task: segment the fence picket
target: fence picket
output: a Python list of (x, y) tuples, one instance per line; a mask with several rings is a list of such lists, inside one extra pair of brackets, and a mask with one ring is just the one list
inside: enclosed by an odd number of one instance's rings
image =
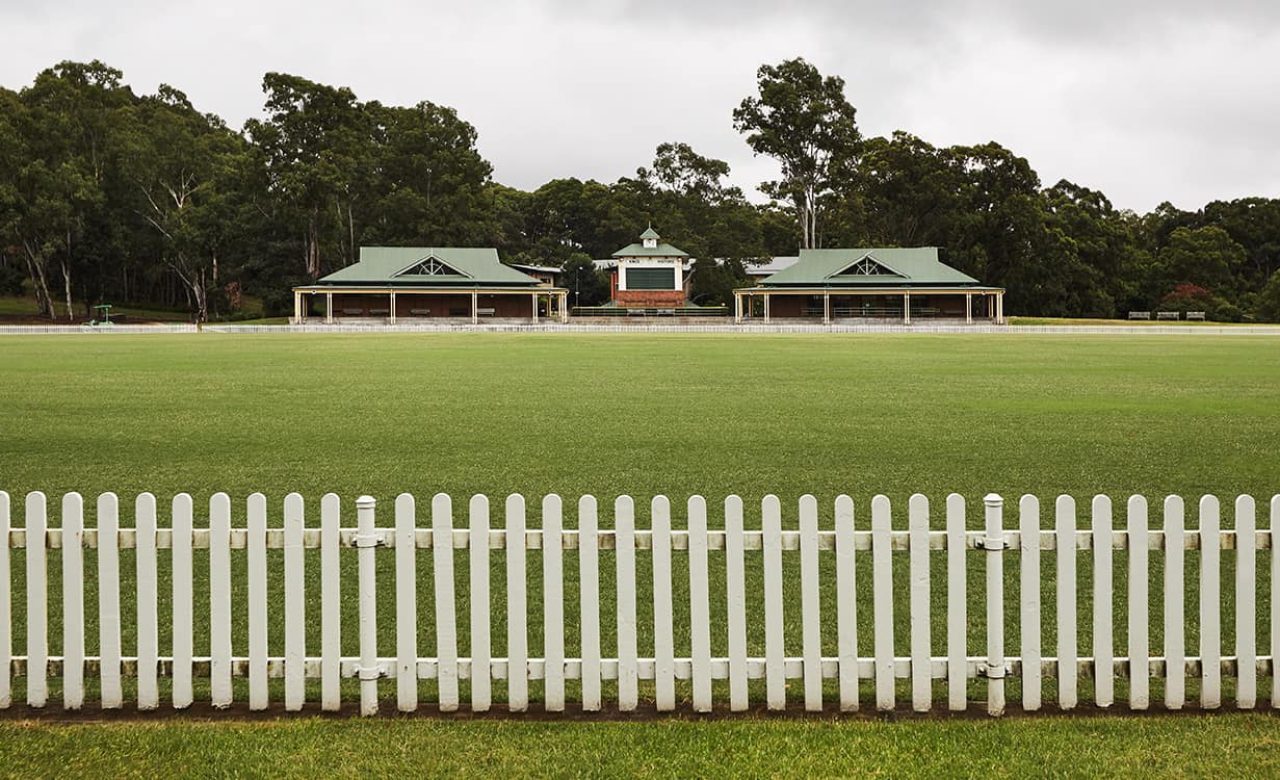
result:
[[(417, 665), (418, 651), (416, 525), (416, 499), (406, 493), (397, 496), (394, 507), (395, 537), (396, 683), (398, 712), (414, 712), (418, 706), (418, 686)], [(438, 547), (441, 527), (450, 525), (447, 518), (452, 514), (448, 499), (437, 495), (432, 502), (433, 547)], [(434, 595), (437, 615), (444, 611), (441, 605), (440, 577), (437, 566)], [(443, 634), (448, 630), (437, 623), (437, 656), (445, 652)], [(441, 709), (444, 711), (445, 689), (448, 685), (442, 673), (439, 678)]]
[(834, 512), (836, 559), (836, 579), (838, 666), (840, 707), (842, 712), (856, 711), (859, 705), (857, 639), (855, 530), (854, 523), (854, 503), (849, 495), (840, 495), (835, 499)]
[(1127, 627), (1129, 667), (1129, 707), (1135, 710), (1145, 710), (1149, 708), (1150, 700), (1149, 596), (1148, 591), (1149, 526), (1147, 501), (1143, 496), (1130, 496), (1127, 509), (1128, 554), (1128, 611), (1129, 617)]
[(619, 496), (615, 501), (616, 578), (617, 585), (616, 604), (617, 665), (619, 709), (625, 712), (634, 710), (638, 703), (637, 634), (635, 565), (634, 502), (630, 496)]
[[(528, 531), (524, 497), (508, 496), (504, 531), (491, 530), (488, 498), (473, 496), (466, 533), (455, 532), (449, 495), (434, 496), (430, 529), (419, 528), (412, 495), (397, 497), (394, 529), (378, 529), (373, 498), (357, 499), (356, 528), (342, 528), (338, 496), (323, 497), (318, 530), (305, 528), (303, 497), (293, 492), (284, 499), (283, 529), (268, 529), (266, 495), (247, 496), (244, 528), (233, 528), (231, 499), (223, 492), (209, 498), (209, 530), (195, 529), (190, 495), (174, 496), (171, 529), (158, 528), (154, 495), (137, 495), (134, 528), (121, 528), (115, 494), (97, 498), (98, 528), (85, 528), (82, 496), (66, 493), (52, 530), (43, 493), (26, 495), (26, 528), (11, 529), (7, 494), (0, 492), (0, 662), (0, 706), (9, 706), (13, 673), (23, 675), (29, 707), (45, 706), (52, 682), (67, 712), (84, 707), (87, 674), (100, 674), (103, 708), (123, 706), (122, 677), (136, 676), (140, 711), (159, 706), (159, 676), (171, 676), (174, 708), (192, 705), (195, 675), (209, 679), (208, 702), (216, 708), (231, 705), (235, 678), (246, 678), (250, 711), (269, 707), (272, 677), (283, 677), (285, 710), (303, 709), (308, 678), (320, 678), (323, 709), (339, 709), (342, 678), (359, 680), (362, 715), (378, 712), (379, 677), (396, 676), (398, 709), (417, 709), (419, 677), (437, 679), (439, 710), (458, 709), (460, 678), (469, 675), (472, 710), (491, 708), (493, 679), (506, 679), (509, 710), (526, 710), (531, 681), (542, 680), (546, 711), (565, 711), (569, 679), (581, 679), (583, 711), (601, 709), (603, 680), (618, 680), (618, 708), (636, 710), (641, 679), (653, 681), (657, 711), (676, 709), (677, 680), (689, 680), (694, 712), (713, 711), (715, 679), (727, 680), (730, 710), (749, 708), (749, 680), (762, 680), (768, 710), (784, 710), (792, 681), (802, 681), (805, 710), (823, 711), (826, 679), (837, 680), (841, 711), (858, 708), (858, 683), (872, 674), (877, 709), (894, 710), (898, 681), (909, 678), (913, 711), (932, 710), (934, 682), (946, 678), (948, 709), (965, 710), (971, 674), (986, 679), (987, 711), (996, 716), (1005, 711), (1008, 675), (1020, 674), (1023, 710), (1040, 709), (1044, 679), (1041, 551), (1055, 549), (1058, 701), (1063, 709), (1077, 707), (1080, 670), (1092, 680), (1089, 699), (1100, 708), (1114, 705), (1118, 675), (1128, 710), (1150, 709), (1152, 678), (1162, 679), (1168, 709), (1185, 706), (1187, 673), (1199, 674), (1201, 709), (1221, 708), (1224, 683), (1240, 709), (1257, 708), (1259, 676), (1271, 674), (1272, 708), (1279, 694), (1280, 603), (1271, 603), (1265, 650), (1258, 648), (1258, 550), (1270, 548), (1270, 580), (1280, 585), (1280, 494), (1271, 498), (1270, 528), (1261, 530), (1253, 497), (1236, 496), (1234, 524), (1224, 531), (1219, 498), (1202, 496), (1197, 527), (1188, 532), (1183, 499), (1166, 496), (1160, 530), (1151, 528), (1147, 499), (1128, 496), (1123, 527), (1116, 529), (1112, 500), (1100, 494), (1091, 500), (1089, 530), (1079, 530), (1074, 498), (1058, 496), (1052, 533), (1044, 531), (1037, 497), (1021, 496), (1017, 526), (1005, 529), (1003, 498), (987, 495), (982, 530), (968, 531), (963, 497), (947, 496), (945, 530), (933, 531), (928, 497), (911, 495), (905, 530), (893, 530), (891, 502), (883, 495), (872, 498), (870, 531), (855, 529), (853, 499), (837, 497), (832, 530), (821, 530), (817, 498), (806, 494), (798, 502), (797, 530), (783, 530), (781, 502), (772, 494), (761, 500), (761, 531), (745, 531), (742, 500), (726, 498), (724, 531), (709, 531), (705, 500), (695, 495), (687, 503), (688, 529), (673, 530), (670, 502), (660, 495), (651, 504), (651, 529), (637, 531), (631, 498), (616, 499), (614, 529), (601, 531), (594, 498), (579, 499), (577, 528), (566, 529), (560, 497), (543, 497), (540, 530)], [(354, 548), (357, 566), (358, 658), (342, 657), (340, 565), (343, 547)], [(616, 550), (617, 658), (601, 657), (599, 551)], [(419, 655), (416, 549), (432, 548), (435, 657)], [(395, 658), (377, 656), (377, 569), (395, 556)], [(748, 550), (761, 552), (763, 659), (747, 658), (746, 556)], [(492, 658), (490, 564), (493, 548), (505, 550), (507, 658)], [(193, 551), (209, 549), (209, 658), (193, 658), (195, 581)], [(728, 658), (712, 658), (711, 564), (714, 551), (725, 553)], [(458, 659), (454, 549), (469, 548), (471, 659)], [(320, 549), (320, 658), (307, 658), (305, 549)], [(566, 658), (565, 551), (578, 550), (581, 659)], [(872, 658), (858, 659), (856, 550), (870, 552)], [(11, 549), (25, 548), (25, 657), (12, 657)], [(172, 659), (158, 656), (159, 551), (172, 550)], [(1019, 549), (1018, 655), (1006, 656), (1004, 551)], [(946, 658), (933, 658), (933, 554), (946, 550)], [(527, 554), (541, 549), (541, 655), (530, 659)], [(835, 658), (823, 657), (822, 568), (827, 554), (835, 569)], [(1152, 654), (1151, 550), (1163, 551), (1163, 655)], [(136, 550), (136, 625), (121, 623), (119, 553)], [(99, 653), (87, 655), (90, 645), (85, 547), (97, 554)], [(1125, 550), (1124, 656), (1115, 655), (1115, 550)], [(653, 599), (654, 658), (638, 659), (637, 599)], [(1090, 550), (1092, 607), (1082, 616), (1076, 596), (1080, 550)], [(985, 656), (969, 657), (967, 621), (975, 608), (986, 610)], [(270, 608), (269, 549), (283, 550), (283, 607)], [(799, 590), (799, 630), (787, 655), (785, 587), (793, 579)], [(1196, 587), (1199, 649), (1189, 659), (1185, 645), (1186, 599)], [(984, 593), (967, 593), (968, 557), (975, 547), (984, 559)], [(674, 604), (679, 552), (688, 552), (688, 612)], [(1225, 598), (1232, 598), (1234, 638), (1225, 659), (1221, 626)], [(283, 621), (283, 662), (269, 654), (272, 620)], [(653, 581), (637, 588), (637, 555), (651, 553)], [(1230, 595), (1222, 586), (1222, 550), (1235, 551)], [(907, 592), (894, 591), (893, 558), (905, 556)], [(1199, 550), (1198, 584), (1185, 583), (1187, 549)], [(895, 642), (897, 598), (908, 600), (903, 641)], [(235, 626), (232, 594), (246, 599), (246, 625)], [(1089, 656), (1081, 659), (1078, 644), (1081, 621), (1092, 636)], [(122, 657), (121, 637), (136, 632), (136, 658)], [(57, 580), (57, 609), (50, 613), (50, 576)], [(688, 626), (687, 658), (674, 646)], [(786, 551), (796, 551), (795, 570), (786, 571)], [(47, 551), (60, 549), (52, 576)], [(908, 644), (907, 657), (894, 655), (899, 643)], [(246, 657), (232, 654), (245, 641)]]
[(947, 656), (948, 708), (952, 711), (964, 711), (967, 707), (968, 672), (967, 668), (968, 644), (967, 628), (966, 507), (964, 498), (958, 494), (953, 493), (948, 495), (946, 502), (947, 598), (948, 625), (947, 630)]
[(506, 527), (508, 544), (506, 549), (507, 603), (508, 709), (513, 712), (524, 712), (528, 705), (528, 681), (529, 677), (528, 660), (526, 556), (526, 509), (524, 496), (513, 494), (508, 497), (506, 504)]
[(871, 510), (873, 601), (873, 635), (875, 692), (877, 710), (890, 711), (895, 707), (895, 671), (893, 621), (893, 590), (891, 544), (891, 511), (889, 499), (881, 494), (872, 499)]
[(362, 716), (376, 715), (378, 711), (378, 680), (381, 674), (377, 666), (377, 608), (376, 563), (375, 553), (379, 540), (375, 533), (376, 517), (376, 500), (366, 495), (356, 499), (357, 522), (357, 561), (359, 660), (357, 677), (360, 682), (360, 712)]
[(783, 571), (781, 529), (781, 505), (777, 496), (769, 495), (762, 500), (762, 549), (764, 600), (766, 703), (769, 710), (784, 710), (786, 705), (785, 655), (783, 611)]
[[(63, 708), (69, 710), (78, 710), (82, 707), (85, 691), (84, 679), (85, 641), (84, 608), (83, 535), (84, 526), (82, 497), (77, 493), (67, 493), (62, 499), (62, 534), (63, 662)], [(7, 589), (8, 581), (0, 584)]]
[(232, 655), (232, 629), (230, 541), (231, 509), (229, 495), (218, 492), (210, 498), (210, 540), (209, 545), (210, 575), (210, 652), (211, 704), (217, 708), (229, 707), (233, 698), (231, 661)]
[(148, 711), (159, 708), (158, 615), (157, 515), (155, 497), (149, 493), (141, 493), (135, 499), (135, 522), (136, 536), (135, 559), (136, 563), (137, 657), (137, 705), (139, 710)]
[(1076, 586), (1077, 530), (1075, 501), (1071, 496), (1058, 496), (1055, 505), (1056, 565), (1057, 571), (1056, 623), (1058, 642), (1057, 659), (1058, 699), (1060, 708), (1066, 710), (1074, 709), (1078, 700), (1078, 649), (1076, 627), (1077, 619)]
[(915, 493), (909, 500), (909, 612), (911, 624), (910, 636), (912, 705), (915, 712), (928, 712), (932, 705), (931, 636), (930, 611), (929, 506), (927, 497)]
[(1022, 666), (1022, 706), (1025, 711), (1036, 711), (1041, 708), (1043, 677), (1041, 661), (1042, 650), (1041, 627), (1042, 608), (1041, 599), (1040, 557), (1041, 535), (1040, 505), (1037, 496), (1023, 495), (1019, 503), (1020, 533), (1020, 638)]
[(1005, 707), (1005, 688), (1006, 666), (1004, 651), (1003, 564), (1005, 543), (1003, 531), (1003, 498), (996, 494), (989, 494), (984, 498), (985, 512), (985, 528), (984, 545), (986, 552), (987, 596), (987, 648), (988, 714), (995, 716), (1002, 715)]
[(749, 705), (749, 694), (747, 673), (745, 569), (743, 503), (739, 496), (728, 496), (724, 503), (725, 518), (726, 594), (730, 711), (746, 711)]
[(305, 702), (305, 649), (306, 645), (305, 558), (303, 545), (305, 521), (303, 497), (297, 493), (290, 493), (284, 499), (283, 510), (284, 624), (284, 703), (286, 711), (299, 711)]
[(1235, 599), (1237, 676), (1237, 707), (1244, 709), (1253, 709), (1256, 705), (1257, 678), (1256, 619), (1256, 508), (1253, 497), (1242, 495), (1237, 497), (1235, 505), (1236, 555)]
[(99, 592), (100, 670), (101, 705), (105, 710), (123, 707), (123, 690), (121, 668), (121, 644), (118, 499), (114, 493), (105, 493), (99, 496), (97, 503), (97, 521), (99, 533), (97, 575)]
[(193, 703), (193, 655), (194, 651), (193, 628), (194, 615), (193, 558), (193, 502), (190, 495), (184, 493), (176, 495), (171, 503), (172, 523), (172, 657), (172, 699), (174, 709), (185, 709)]
[(1185, 597), (1184, 586), (1185, 536), (1185, 510), (1183, 500), (1177, 496), (1167, 496), (1164, 502), (1164, 551), (1165, 555), (1163, 585), (1164, 607), (1164, 655), (1166, 660), (1165, 681), (1165, 706), (1172, 710), (1182, 709), (1185, 701)]
[(249, 710), (265, 710), (268, 705), (267, 671), (267, 584), (266, 541), (266, 497), (260, 493), (253, 493), (247, 499), (247, 560), (248, 616)]
[(490, 528), (490, 507), (488, 497), (474, 494), (469, 503), (470, 623), (471, 670), (471, 708), (473, 712), (486, 712), (490, 709), (492, 700), (492, 666), (489, 532)]
[(823, 708), (823, 684), (821, 663), (820, 578), (818, 543), (818, 506), (816, 496), (805, 495), (800, 498), (799, 514), (802, 614), (802, 668), (804, 684), (804, 706), (807, 711), (821, 712)]
[(665, 496), (656, 496), (651, 503), (654, 631), (654, 670), (656, 707), (658, 711), (672, 711), (675, 706), (672, 569), (670, 502)]
[(47, 506), (45, 494), (38, 492), (27, 494), (25, 528), (27, 539), (26, 555), (27, 629), (27, 702), (31, 707), (40, 708), (46, 706), (48, 693), (47, 663), (48, 657), (47, 556), (45, 540), (47, 533)]
[(544, 706), (548, 712), (562, 712), (565, 708), (565, 662), (563, 596), (563, 531), (562, 504), (560, 497), (553, 494), (544, 497), (542, 510), (543, 554), (544, 679)]
[(0, 709), (6, 709), (12, 706), (12, 627), (11, 574), (11, 561), (9, 540), (11, 531), (11, 513), (10, 498), (8, 492), (0, 491), (0, 583), (4, 583), (6, 587), (0, 588)]
[(709, 576), (708, 571), (707, 510), (705, 500), (700, 496), (693, 496), (687, 501), (689, 544), (688, 550), (690, 585), (690, 617), (692, 702), (695, 712), (711, 712), (712, 706)]
[(1201, 705), (1202, 709), (1215, 709), (1221, 706), (1221, 678), (1220, 551), (1220, 504), (1215, 496), (1203, 496), (1199, 505), (1201, 554), (1200, 585), (1200, 651), (1202, 670)]
[[(1277, 667), (1280, 662), (1280, 598), (1277, 597), (1280, 592), (1280, 531), (1280, 494), (1273, 496), (1270, 503), (1271, 561), (1270, 582), (1270, 654), (1272, 658), (1272, 680), (1271, 705), (1273, 709), (1280, 709), (1280, 671)], [(8, 512), (0, 513), (0, 517), (6, 516)]]
[(1095, 704), (1106, 709), (1114, 703), (1113, 584), (1113, 516), (1110, 498), (1099, 494), (1092, 502), (1093, 565), (1093, 640)]
[[(432, 519), (433, 539), (432, 543), (437, 667), (438, 705), (441, 712), (453, 712), (459, 708), (459, 686), (453, 541), (453, 515), (451, 498), (442, 492), (432, 499)], [(405, 630), (412, 631), (414, 639), (412, 647), (406, 639), (404, 646), (407, 658), (413, 665), (412, 677), (413, 707), (417, 705), (417, 674), (416, 670), (417, 650), (417, 608), (405, 616), (410, 623)], [(408, 570), (406, 576), (412, 583), (401, 590), (403, 596), (416, 598), (417, 573), (415, 556), (407, 555), (403, 564)], [(405, 508), (408, 515), (407, 546), (413, 548), (412, 537), (416, 532), (416, 517), (412, 503)], [(408, 705), (409, 683), (403, 683), (402, 692), (403, 704)], [(406, 494), (397, 500), (397, 522), (402, 498), (412, 502), (412, 497)]]
[(321, 706), (323, 711), (336, 711), (340, 709), (341, 601), (341, 572), (339, 556), (339, 532), (341, 509), (341, 499), (331, 492), (323, 496), (321, 502), (321, 665)]

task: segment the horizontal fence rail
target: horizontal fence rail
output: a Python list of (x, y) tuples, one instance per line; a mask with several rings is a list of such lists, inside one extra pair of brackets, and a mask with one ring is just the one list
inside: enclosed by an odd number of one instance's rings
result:
[(896, 511), (884, 495), (870, 499), (868, 523), (847, 495), (825, 508), (808, 495), (789, 513), (770, 495), (748, 519), (741, 498), (726, 498), (713, 529), (705, 499), (690, 497), (678, 529), (665, 496), (650, 502), (647, 528), (637, 528), (634, 500), (619, 496), (605, 529), (595, 497), (580, 498), (571, 529), (560, 497), (545, 496), (532, 528), (523, 496), (508, 496), (497, 528), (486, 496), (472, 496), (457, 525), (451, 497), (436, 494), (425, 508), (407, 493), (394, 500), (392, 527), (379, 527), (374, 498), (358, 497), (353, 512), (333, 493), (319, 501), (319, 527), (307, 527), (307, 502), (291, 493), (273, 514), (266, 497), (255, 492), (238, 509), (227, 494), (214, 494), (198, 524), (192, 497), (174, 496), (163, 528), (154, 495), (140, 494), (125, 527), (115, 494), (98, 496), (95, 527), (86, 527), (84, 499), (74, 492), (63, 496), (55, 528), (44, 493), (27, 494), (17, 527), (8, 494), (0, 492), (0, 709), (11, 707), (19, 684), (29, 707), (45, 707), (57, 682), (64, 710), (80, 710), (91, 695), (104, 710), (124, 707), (127, 686), (137, 709), (186, 708), (199, 699), (222, 708), (245, 696), (250, 709), (337, 710), (352, 693), (362, 714), (376, 714), (385, 696), (403, 713), (433, 703), (440, 711), (541, 708), (549, 712), (641, 709), (674, 710), (683, 702), (696, 712), (802, 705), (806, 711), (909, 708), (1004, 713), (1010, 696), (1023, 711), (1080, 706), (1112, 707), (1258, 707), (1262, 688), (1271, 707), (1280, 705), (1280, 602), (1272, 596), (1280, 575), (1280, 495), (1270, 499), (1268, 527), (1259, 527), (1254, 498), (1235, 498), (1228, 528), (1217, 497), (1200, 498), (1192, 525), (1183, 498), (1165, 497), (1153, 526), (1145, 497), (1128, 498), (1119, 524), (1110, 498), (1096, 495), (1083, 512), (1069, 495), (1044, 508), (1035, 496), (1023, 496), (1012, 509), (992, 493), (971, 518), (965, 498), (950, 494), (937, 512), (921, 494)]

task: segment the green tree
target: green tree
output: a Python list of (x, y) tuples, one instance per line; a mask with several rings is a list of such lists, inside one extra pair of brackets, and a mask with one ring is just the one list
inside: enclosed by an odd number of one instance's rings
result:
[(608, 301), (610, 295), (609, 282), (605, 274), (596, 267), (590, 256), (580, 253), (575, 253), (563, 264), (560, 280), (560, 285), (569, 290), (570, 302), (572, 306), (598, 306)]
[(1182, 227), (1176, 229), (1170, 234), (1168, 244), (1159, 252), (1159, 267), (1165, 284), (1166, 292), (1178, 284), (1187, 283), (1203, 287), (1215, 295), (1231, 300), (1238, 292), (1231, 269), (1246, 263), (1246, 251), (1221, 228), (1212, 226), (1193, 229)]
[(781, 165), (781, 180), (764, 183), (761, 189), (773, 199), (790, 201), (800, 227), (802, 249), (819, 246), (819, 207), (848, 176), (856, 157), (861, 138), (856, 123), (856, 110), (844, 96), (845, 80), (836, 76), (825, 77), (811, 64), (799, 57), (779, 64), (761, 66), (757, 73), (758, 95), (745, 98), (733, 113), (734, 128), (747, 136), (747, 142), (755, 153), (772, 157)]
[(1267, 322), (1280, 322), (1280, 270), (1273, 272), (1266, 284), (1258, 295), (1255, 304), (1255, 315), (1256, 319)]

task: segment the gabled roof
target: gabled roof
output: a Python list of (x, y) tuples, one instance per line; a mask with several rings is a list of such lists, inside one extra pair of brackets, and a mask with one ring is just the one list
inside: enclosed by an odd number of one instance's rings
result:
[(650, 225), (640, 236), (641, 239), (652, 239), (656, 240), (660, 239), (660, 236)]
[(688, 253), (665, 242), (659, 242), (655, 248), (646, 248), (640, 243), (633, 243), (613, 253), (613, 258), (638, 257), (689, 257)]
[[(495, 287), (530, 287), (539, 285), (538, 280), (500, 262), (495, 248), (361, 247), (359, 262), (318, 279), (316, 286)], [(442, 268), (436, 273), (415, 272), (421, 265), (433, 257)]]
[[(937, 247), (919, 248), (802, 249), (797, 262), (760, 281), (760, 287), (982, 287), (979, 281), (939, 261)], [(867, 274), (860, 264), (868, 266), (874, 271)]]

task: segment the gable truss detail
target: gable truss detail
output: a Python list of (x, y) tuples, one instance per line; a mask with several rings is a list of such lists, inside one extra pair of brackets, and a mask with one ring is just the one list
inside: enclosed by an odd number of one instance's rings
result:
[(902, 275), (877, 261), (872, 256), (868, 254), (852, 264), (837, 272), (834, 276), (890, 276), (901, 277)]
[(397, 273), (396, 276), (468, 276), (448, 265), (435, 256), (431, 255)]

